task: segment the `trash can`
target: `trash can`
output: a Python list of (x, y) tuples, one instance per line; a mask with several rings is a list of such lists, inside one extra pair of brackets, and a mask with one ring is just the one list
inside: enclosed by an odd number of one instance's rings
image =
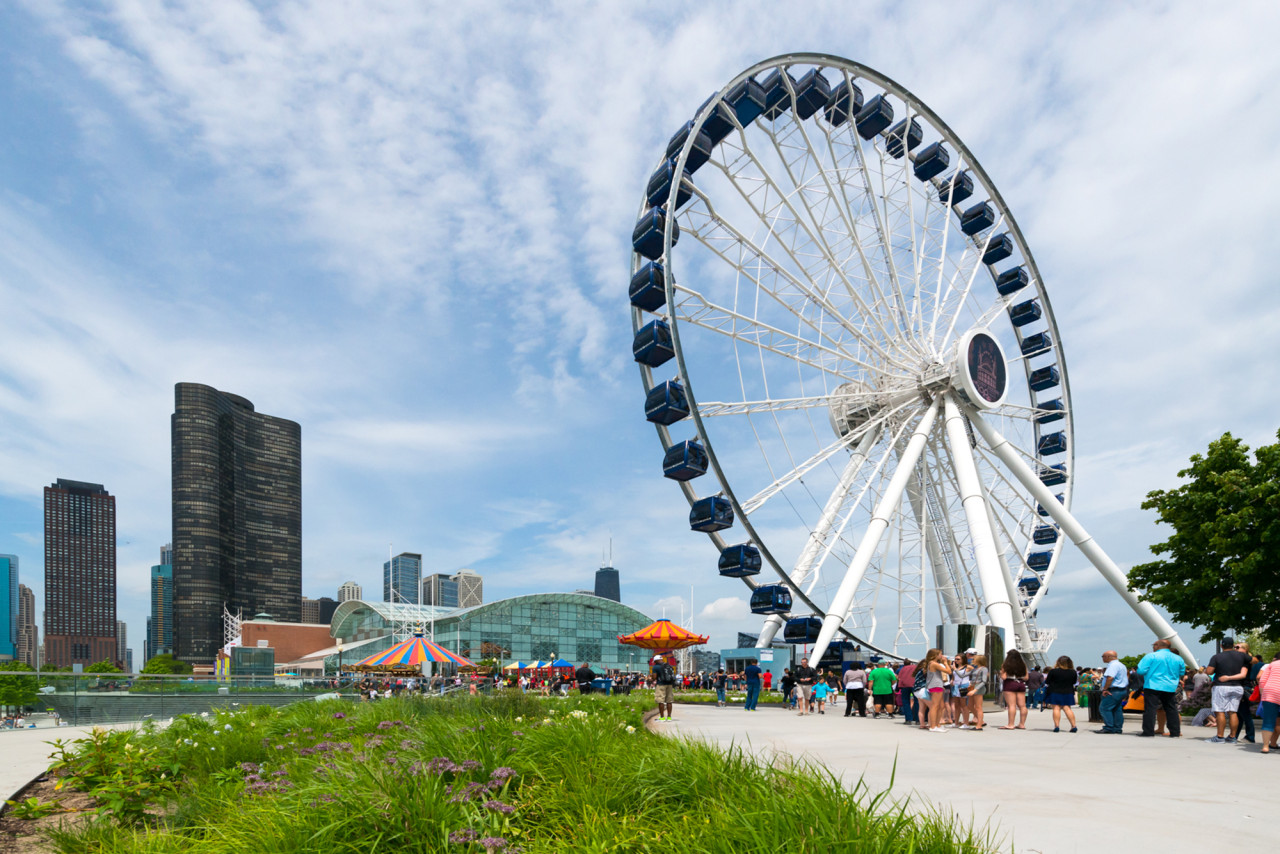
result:
[(1100, 705), (1103, 692), (1099, 689), (1092, 689), (1087, 692), (1088, 712), (1088, 718), (1089, 722), (1103, 722), (1100, 710)]

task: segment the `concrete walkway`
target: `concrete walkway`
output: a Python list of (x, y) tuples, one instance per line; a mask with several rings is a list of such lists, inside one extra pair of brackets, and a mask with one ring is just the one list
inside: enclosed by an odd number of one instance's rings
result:
[[(0, 756), (4, 757), (0, 765), (0, 803), (13, 798), (15, 794), (48, 768), (54, 748), (50, 742), (57, 740), (73, 740), (92, 730), (93, 726), (73, 727), (44, 727), (0, 732)], [(107, 728), (130, 728), (137, 724), (119, 724)]]
[(1137, 737), (1138, 721), (1125, 720), (1132, 734), (1098, 736), (1079, 714), (1080, 733), (1053, 733), (1050, 713), (1032, 711), (1025, 731), (999, 731), (1006, 717), (993, 707), (987, 713), (988, 728), (982, 732), (955, 730), (935, 734), (903, 725), (900, 719), (844, 718), (842, 712), (803, 717), (772, 707), (748, 713), (739, 708), (676, 704), (674, 723), (652, 725), (660, 731), (694, 737), (725, 747), (735, 744), (764, 759), (779, 754), (817, 760), (852, 786), (861, 776), (874, 793), (887, 788), (893, 775), (893, 794), (900, 800), (909, 796), (914, 810), (940, 808), (980, 827), (989, 822), (1002, 836), (1001, 850), (1058, 854), (1115, 849), (1197, 854), (1209, 851), (1274, 851), (1277, 847), (1275, 828), (1280, 818), (1280, 753), (1263, 756), (1256, 745), (1213, 745), (1204, 742), (1213, 729), (1184, 727), (1182, 739)]

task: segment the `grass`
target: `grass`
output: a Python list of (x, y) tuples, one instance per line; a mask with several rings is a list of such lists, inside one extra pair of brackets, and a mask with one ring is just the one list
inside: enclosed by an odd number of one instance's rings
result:
[(107, 812), (93, 823), (52, 832), (52, 842), (60, 852), (171, 852), (184, 854), (270, 852), (479, 852), (484, 850), (538, 852), (976, 852), (992, 850), (988, 838), (948, 816), (914, 814), (859, 785), (851, 793), (823, 768), (808, 764), (766, 767), (744, 753), (651, 734), (640, 725), (648, 697), (579, 697), (549, 700), (507, 691), (493, 697), (391, 700), (374, 703), (304, 702), (285, 708), (249, 707), (237, 713), (178, 718), (170, 728), (81, 743), (60, 774), (104, 775), (112, 762), (104, 752), (137, 753), (156, 776), (179, 766), (180, 784), (155, 787), (166, 798), (141, 819)]

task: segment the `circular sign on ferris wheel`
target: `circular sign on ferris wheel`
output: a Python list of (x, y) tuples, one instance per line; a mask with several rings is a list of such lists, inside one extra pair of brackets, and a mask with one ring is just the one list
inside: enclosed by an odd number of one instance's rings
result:
[(1008, 390), (1007, 366), (1003, 351), (998, 342), (992, 335), (980, 329), (974, 329), (966, 333), (960, 340), (958, 350), (958, 376), (960, 391), (969, 402), (980, 408), (986, 409), (998, 406), (1004, 401)]

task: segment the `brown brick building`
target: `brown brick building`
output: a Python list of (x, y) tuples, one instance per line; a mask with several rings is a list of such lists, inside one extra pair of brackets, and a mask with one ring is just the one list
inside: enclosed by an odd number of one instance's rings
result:
[(117, 663), (116, 620), (116, 499), (102, 485), (63, 479), (44, 489), (45, 557), (45, 666), (87, 665), (106, 660)]

